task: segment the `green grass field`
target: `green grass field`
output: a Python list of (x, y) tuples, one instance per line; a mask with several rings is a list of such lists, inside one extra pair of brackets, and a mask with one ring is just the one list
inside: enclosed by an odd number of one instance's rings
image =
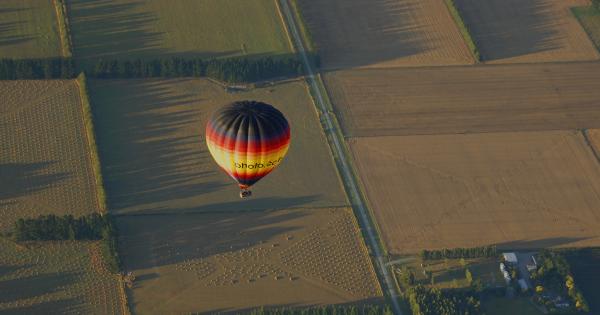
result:
[(249, 55), (282, 54), (291, 52), (274, 0), (175, 0), (171, 1), (151, 0), (142, 2), (129, 0), (97, 1), (71, 0), (69, 4), (71, 26), (75, 56), (80, 59), (109, 58), (157, 58), (167, 56), (206, 57), (223, 57)]
[(103, 265), (97, 242), (59, 242), (29, 243), (25, 245), (18, 245), (10, 241), (0, 238), (0, 314), (123, 314), (123, 308), (120, 298), (120, 292), (117, 276), (109, 273)]
[(600, 11), (591, 6), (587, 7), (576, 7), (571, 9), (573, 13), (577, 18), (588, 35), (595, 45), (600, 51)]
[(37, 58), (56, 57), (61, 55), (61, 45), (59, 36), (55, 10), (52, 1), (30, 0), (2, 0), (0, 3), (0, 58)]

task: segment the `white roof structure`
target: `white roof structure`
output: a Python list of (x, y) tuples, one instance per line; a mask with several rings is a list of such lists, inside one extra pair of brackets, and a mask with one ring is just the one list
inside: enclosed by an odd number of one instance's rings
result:
[(517, 264), (516, 263), (518, 262), (516, 254), (511, 252), (512, 253), (503, 253), (504, 260), (509, 263)]

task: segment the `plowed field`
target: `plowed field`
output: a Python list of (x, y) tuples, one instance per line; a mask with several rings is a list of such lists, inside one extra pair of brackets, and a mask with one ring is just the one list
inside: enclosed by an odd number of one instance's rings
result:
[(483, 60), (489, 62), (507, 63), (518, 62), (547, 62), (558, 61), (591, 60), (598, 59), (600, 56), (595, 48), (571, 11), (571, 7), (589, 5), (589, 0), (490, 0), (486, 1), (476, 0), (455, 0), (458, 7), (482, 55)]
[(498, 244), (501, 248), (531, 248), (561, 246), (600, 246), (600, 166), (580, 132), (572, 131), (548, 131), (544, 132), (499, 133), (464, 135), (368, 137), (350, 139), (351, 148), (370, 202), (382, 232), (383, 239), (392, 253), (409, 253), (421, 250)]
[(269, 212), (210, 214), (119, 216), (119, 225), (124, 234), (122, 242), (125, 265), (137, 275), (132, 297), (133, 312), (144, 314), (151, 314), (230, 311), (262, 306), (306, 306), (318, 304), (378, 302), (382, 294), (351, 211), (345, 208), (323, 208), (317, 209), (284, 210)]
[(367, 136), (456, 133), (568, 129), (600, 127), (600, 89), (597, 82), (600, 78), (600, 63), (564, 63), (559, 64), (474, 66), (461, 67), (410, 69), (366, 69), (334, 72), (325, 76), (327, 86), (347, 136)]
[(78, 216), (98, 211), (95, 193), (95, 186), (88, 155), (88, 146), (84, 128), (79, 93), (75, 81), (8, 81), (0, 82), (0, 160), (0, 231), (5, 231), (12, 226), (16, 219), (44, 214), (72, 214)]
[(330, 69), (362, 67), (381, 67), (468, 64), (475, 62), (463, 39), (444, 2), (439, 0), (300, 0), (299, 4), (319, 52), (324, 67)]

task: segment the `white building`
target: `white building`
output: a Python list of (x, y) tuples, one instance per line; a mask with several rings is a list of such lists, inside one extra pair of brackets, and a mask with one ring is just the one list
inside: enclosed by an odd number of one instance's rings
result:
[(517, 257), (515, 253), (511, 252), (512, 253), (503, 253), (503, 257), (506, 262), (512, 264), (517, 264), (518, 262)]

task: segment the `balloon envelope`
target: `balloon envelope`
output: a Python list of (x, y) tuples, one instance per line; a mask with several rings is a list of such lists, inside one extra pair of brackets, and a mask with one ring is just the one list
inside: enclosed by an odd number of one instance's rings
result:
[(209, 151), (218, 165), (228, 174), (237, 181), (241, 189), (246, 189), (271, 172), (280, 164), (288, 149), (290, 141), (290, 128), (288, 122), (281, 112), (272, 106), (265, 103), (254, 101), (240, 101), (226, 105), (213, 114), (206, 127), (206, 140)]

